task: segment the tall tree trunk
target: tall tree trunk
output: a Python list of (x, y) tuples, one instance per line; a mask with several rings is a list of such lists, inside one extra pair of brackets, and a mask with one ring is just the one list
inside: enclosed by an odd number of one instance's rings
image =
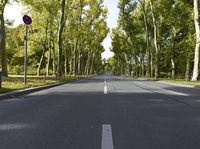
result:
[(74, 48), (73, 59), (73, 75), (76, 76), (76, 48)]
[(45, 53), (45, 49), (44, 48), (40, 59), (40, 60), (37, 70), (37, 76), (40, 76), (40, 73), (42, 64), (44, 57)]
[(120, 75), (123, 75), (123, 62), (120, 62)]
[(88, 74), (92, 74), (93, 73), (94, 61), (95, 56), (95, 52), (92, 52), (90, 59), (90, 64), (89, 62), (90, 66), (89, 64), (89, 70)]
[(140, 62), (138, 60), (135, 55), (135, 74), (137, 78), (139, 75), (138, 63)]
[(46, 68), (46, 75), (49, 76), (50, 65), (51, 57), (51, 48), (49, 48), (48, 54), (48, 58)]
[(7, 1), (8, 0), (3, 0), (5, 1), (1, 2), (0, 7), (0, 49), (1, 63), (2, 71), (2, 75), (6, 77), (8, 76), (7, 65), (7, 60), (6, 45), (6, 35), (5, 28), (4, 13), (4, 9), (6, 5)]
[(132, 68), (131, 73), (131, 77), (134, 77), (135, 72), (134, 67), (134, 56), (133, 54), (131, 60), (132, 66), (131, 64)]
[(176, 66), (175, 67), (175, 63), (174, 59), (175, 61), (175, 56), (174, 52), (176, 48), (176, 38), (178, 30), (173, 26), (172, 27), (172, 41), (171, 56), (171, 64), (172, 72), (171, 77), (172, 75), (172, 79), (175, 79), (175, 74), (176, 76), (175, 72)]
[(53, 76), (57, 75), (56, 74), (56, 58), (55, 45), (55, 39), (53, 39), (52, 44), (53, 60), (53, 64), (52, 62), (53, 68)]
[(185, 76), (186, 82), (189, 80), (190, 72), (190, 59), (188, 55), (187, 59), (186, 70)]
[(62, 43), (62, 35), (65, 23), (65, 1), (67, 0), (62, 0), (61, 11), (61, 17), (59, 29), (58, 34), (58, 60), (57, 73), (58, 77), (61, 77), (62, 75), (62, 48), (63, 50)]
[(147, 52), (146, 50), (147, 59), (146, 72), (146, 77), (150, 77), (150, 54), (149, 41), (149, 34), (147, 25), (145, 22), (146, 26), (145, 24), (146, 32), (146, 48)]
[(49, 76), (49, 72), (51, 59), (51, 54), (52, 56), (51, 51), (52, 50), (51, 47), (52, 49), (51, 44), (51, 33), (50, 32), (49, 37), (48, 41), (49, 39), (48, 43), (49, 41), (48, 46), (49, 49), (48, 54), (48, 58), (46, 68), (46, 75)]
[(171, 61), (172, 73), (172, 79), (175, 79), (175, 64), (173, 56), (171, 56)]
[(70, 62), (69, 70), (70, 68), (69, 73), (70, 77), (73, 73), (73, 58), (71, 56), (70, 60), (69, 64)]
[(65, 76), (67, 76), (67, 61), (68, 63), (67, 56), (67, 48), (65, 48), (65, 60), (64, 65), (65, 69), (64, 67), (65, 72)]
[(74, 49), (74, 59), (73, 60), (74, 62), (73, 66), (74, 76), (76, 76), (78, 71), (77, 70), (77, 66), (78, 62), (77, 64), (78, 56), (77, 58), (78, 54), (78, 46), (81, 35), (79, 34), (76, 40), (75, 46)]
[[(77, 45), (78, 44), (80, 39), (79, 49), (78, 47), (77, 51), (78, 49), (77, 56), (77, 66), (78, 66), (77, 70), (77, 74), (80, 75), (81, 63), (81, 52), (82, 44), (81, 46), (82, 39), (81, 41), (82, 37), (81, 39), (81, 34), (80, 34), (77, 41)], [(84, 4), (83, 6), (83, 2), (84, 1), (80, 0), (80, 11), (79, 22), (79, 26), (80, 30), (82, 26), (82, 20), (83, 10)], [(81, 32), (81, 30), (78, 31)]]
[(147, 16), (146, 7), (145, 9), (146, 5), (145, 7), (146, 3), (146, 2), (147, 1), (143, 0), (143, 2), (140, 1), (140, 2), (142, 6), (143, 15), (144, 25), (145, 32), (146, 38), (146, 52), (147, 60), (146, 58), (147, 63), (146, 68), (146, 77), (150, 77), (150, 55), (149, 40), (149, 31), (147, 23), (148, 25)]
[(153, 71), (154, 73), (154, 69), (153, 56), (154, 58), (153, 54), (154, 56), (153, 51), (151, 51), (151, 59), (150, 63), (151, 67), (151, 77), (155, 76), (154, 75), (154, 74)]
[(127, 55), (128, 54), (124, 53), (125, 63), (125, 68), (124, 66), (125, 71), (125, 75), (128, 75), (129, 73), (129, 67)]
[(95, 56), (95, 52), (93, 52), (91, 56), (89, 70), (89, 74), (92, 74), (93, 73), (94, 61)]
[(199, 0), (194, 0), (194, 20), (195, 24), (196, 36), (196, 41), (195, 54), (194, 63), (193, 72), (192, 81), (197, 81), (199, 73), (199, 56), (200, 40), (200, 31), (199, 16), (199, 10), (198, 6)]
[(150, 0), (151, 8), (151, 12), (153, 23), (154, 35), (154, 39), (155, 53), (155, 78), (157, 79), (159, 76), (159, 56), (158, 41), (158, 35), (157, 37), (158, 33), (157, 24), (155, 16), (154, 8), (155, 8), (153, 1), (154, 0)]
[(78, 75), (82, 75), (80, 74), (81, 70), (81, 55), (79, 51), (78, 54)]
[(145, 73), (144, 66), (145, 68), (144, 63), (144, 55), (142, 53), (142, 61), (141, 59), (142, 65), (142, 77), (144, 77), (144, 71)]
[(87, 61), (86, 59), (86, 64), (84, 72), (84, 74), (88, 75), (88, 74), (89, 70), (88, 72), (89, 68), (90, 63), (89, 65), (90, 61), (90, 52), (88, 52)]
[(43, 46), (43, 50), (40, 60), (37, 71), (37, 76), (41, 75), (40, 74), (42, 63), (45, 56), (46, 51), (48, 48), (48, 23), (49, 23), (47, 19), (47, 22), (45, 32), (45, 41)]

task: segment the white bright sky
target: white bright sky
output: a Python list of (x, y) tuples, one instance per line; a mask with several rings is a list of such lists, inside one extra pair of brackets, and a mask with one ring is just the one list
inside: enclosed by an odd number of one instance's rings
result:
[[(5, 18), (10, 20), (14, 20), (14, 26), (16, 26), (22, 23), (22, 16), (23, 6), (15, 2), (14, 1), (11, 5), (7, 6), (6, 5), (5, 12)], [(112, 28), (116, 27), (117, 23), (117, 19), (119, 14), (119, 9), (117, 8), (118, 2), (118, 0), (104, 0), (104, 6), (107, 7), (109, 12), (107, 20), (108, 26), (110, 28), (110, 32), (111, 30)], [(103, 45), (105, 49), (105, 52), (102, 53), (102, 58), (108, 59), (108, 58), (113, 56), (113, 54), (110, 50), (111, 44), (111, 40), (110, 33), (109, 33), (105, 40), (103, 41)]]

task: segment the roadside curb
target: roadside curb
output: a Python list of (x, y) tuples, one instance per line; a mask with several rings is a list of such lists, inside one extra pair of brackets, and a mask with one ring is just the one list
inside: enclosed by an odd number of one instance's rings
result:
[(3, 100), (11, 98), (17, 97), (28, 94), (43, 90), (55, 87), (66, 84), (71, 82), (78, 81), (76, 80), (68, 80), (70, 81), (60, 82), (56, 83), (42, 86), (29, 88), (21, 90), (12, 91), (7, 93), (0, 94), (0, 100)]
[(175, 86), (184, 87), (191, 88), (195, 88), (200, 89), (200, 87), (198, 86), (184, 84), (178, 83), (174, 83), (161, 80), (150, 80), (143, 78), (145, 79), (141, 78), (143, 79), (139, 78), (140, 79), (136, 78), (126, 77), (124, 77), (130, 80), (134, 80), (145, 81), (154, 81), (160, 83), (171, 85)]

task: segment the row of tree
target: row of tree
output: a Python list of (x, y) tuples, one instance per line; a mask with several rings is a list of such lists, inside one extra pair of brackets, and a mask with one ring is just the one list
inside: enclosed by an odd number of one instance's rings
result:
[(119, 3), (120, 14), (117, 28), (113, 29), (112, 34), (112, 50), (115, 54), (114, 58), (109, 59), (109, 64), (112, 68), (113, 73), (118, 74), (126, 74), (145, 77), (170, 77), (174, 79), (178, 77), (184, 77), (188, 80), (191, 77), (193, 81), (197, 81), (199, 70), (198, 71), (199, 63), (200, 30), (199, 23), (199, 0), (120, 0)]
[[(103, 0), (31, 0), (19, 0), (26, 7), (26, 11), (32, 18), (33, 22), (29, 29), (28, 62), (30, 73), (37, 72), (37, 76), (43, 73), (60, 76), (64, 75), (75, 75), (88, 74), (102, 71), (103, 69), (101, 58), (101, 54), (104, 50), (102, 43), (107, 35), (109, 30), (106, 23), (107, 10), (103, 5)], [(1, 12), (0, 16), (1, 22), (1, 61), (2, 71), (4, 76), (8, 75), (7, 69), (11, 72), (15, 72), (19, 73), (23, 72), (23, 55), (25, 25), (20, 25), (15, 28), (10, 28), (9, 26), (12, 22), (5, 23), (3, 16), (5, 7), (9, 0), (3, 0), (1, 3)]]

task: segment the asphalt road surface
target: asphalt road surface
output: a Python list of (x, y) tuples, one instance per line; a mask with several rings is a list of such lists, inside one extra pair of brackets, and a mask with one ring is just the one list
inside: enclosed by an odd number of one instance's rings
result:
[(26, 95), (16, 98), (0, 101), (0, 149), (200, 149), (200, 89), (166, 84), (154, 81), (145, 81), (125, 79), (125, 78), (106, 75), (82, 80)]

